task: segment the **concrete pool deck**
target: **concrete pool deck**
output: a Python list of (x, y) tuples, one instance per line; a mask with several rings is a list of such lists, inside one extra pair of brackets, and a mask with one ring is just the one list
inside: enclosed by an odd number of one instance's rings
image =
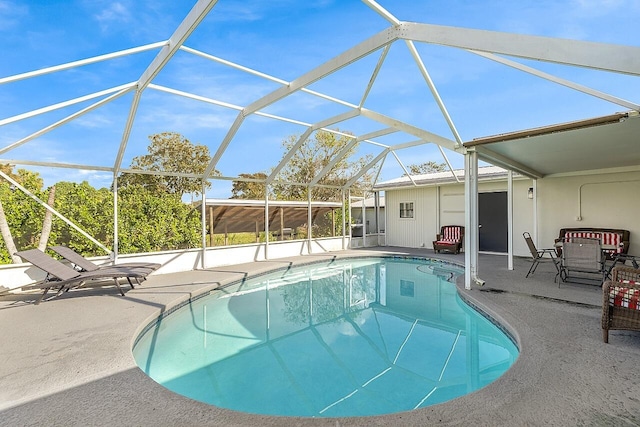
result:
[(530, 263), (516, 257), (514, 270), (508, 271), (506, 256), (480, 255), (479, 276), (487, 282), (483, 287), (467, 291), (458, 286), (468, 297), (510, 325), (520, 340), (521, 355), (511, 369), (496, 381), (479, 391), (446, 403), (414, 411), (374, 417), (352, 418), (281, 418), (238, 413), (197, 402), (170, 392), (150, 379), (136, 366), (131, 350), (135, 338), (141, 329), (161, 312), (194, 295), (227, 283), (269, 270), (333, 257), (394, 254), (434, 257), (464, 263), (464, 255), (434, 255), (433, 251), (398, 248), (381, 248), (330, 253), (215, 268), (199, 271), (152, 276), (141, 286), (121, 297), (115, 289), (80, 289), (36, 306), (32, 304), (38, 294), (12, 294), (0, 296), (0, 323), (2, 330), (0, 353), (0, 426), (44, 425), (77, 426), (95, 425), (178, 426), (213, 425), (236, 426), (289, 426), (452, 425), (502, 426), (575, 425), (611, 426), (640, 425), (640, 380), (637, 373), (640, 360), (640, 332), (611, 331), (609, 344), (603, 344), (600, 323), (602, 291), (597, 286), (555, 283), (551, 265), (541, 265), (533, 278), (524, 278)]

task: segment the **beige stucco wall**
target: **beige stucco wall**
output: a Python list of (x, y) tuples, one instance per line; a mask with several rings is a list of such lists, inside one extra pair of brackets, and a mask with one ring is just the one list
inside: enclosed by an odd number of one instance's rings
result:
[(538, 212), (539, 230), (538, 237), (540, 242), (552, 242), (561, 227), (595, 227), (630, 229), (630, 243), (629, 254), (640, 254), (640, 221), (639, 217), (640, 207), (640, 171), (624, 171), (621, 172), (550, 178), (546, 178), (538, 181)]
[[(537, 181), (537, 222), (538, 226), (537, 241), (538, 247), (551, 247), (561, 227), (595, 227), (628, 229), (631, 233), (629, 253), (640, 254), (640, 222), (637, 218), (640, 211), (640, 171), (619, 170), (615, 171), (602, 171), (579, 175), (548, 177)], [(437, 187), (416, 187), (386, 191), (386, 241), (388, 246), (419, 247), (430, 247), (440, 225), (455, 224), (464, 225), (464, 184), (450, 184)], [(513, 232), (514, 256), (530, 256), (522, 235), (526, 230), (534, 235), (534, 200), (528, 199), (526, 190), (534, 185), (531, 179), (514, 179), (513, 198)], [(498, 181), (479, 183), (479, 192), (507, 191), (507, 179)], [(413, 201), (415, 212), (414, 219), (399, 219), (399, 202)], [(580, 215), (581, 220), (575, 220)]]

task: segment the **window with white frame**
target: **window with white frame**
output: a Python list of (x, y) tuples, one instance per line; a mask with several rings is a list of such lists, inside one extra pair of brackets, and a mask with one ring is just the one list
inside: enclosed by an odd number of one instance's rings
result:
[(401, 202), (400, 205), (400, 218), (414, 218), (414, 203), (412, 202)]

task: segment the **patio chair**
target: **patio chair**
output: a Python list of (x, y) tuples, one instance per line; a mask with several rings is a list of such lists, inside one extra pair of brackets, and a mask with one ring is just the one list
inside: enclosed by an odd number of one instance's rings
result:
[(603, 285), (603, 298), (602, 319), (603, 341), (608, 344), (609, 330), (627, 330), (640, 331), (640, 270), (629, 266), (618, 266), (613, 269), (611, 280), (606, 280)]
[(155, 263), (139, 262), (141, 263), (127, 263), (112, 265), (98, 265), (87, 259), (72, 249), (65, 246), (57, 245), (49, 248), (65, 259), (70, 262), (80, 271), (95, 271), (115, 267), (130, 267), (138, 269), (147, 269), (149, 274), (161, 267), (161, 264)]
[(571, 281), (580, 283), (585, 282), (590, 283), (594, 281), (596, 285), (601, 285), (606, 277), (606, 270), (600, 240), (587, 238), (576, 238), (571, 241), (562, 243), (562, 254), (560, 266), (560, 277), (562, 282), (566, 282)]
[(454, 225), (441, 226), (441, 232), (436, 235), (436, 239), (433, 243), (434, 252), (438, 253), (442, 250), (446, 250), (458, 254), (460, 251), (463, 243), (464, 235), (464, 226)]
[(48, 273), (42, 282), (33, 285), (43, 289), (43, 293), (35, 304), (39, 304), (47, 294), (50, 289), (54, 288), (58, 288), (57, 296), (73, 288), (82, 286), (88, 281), (112, 279), (120, 293), (124, 297), (124, 292), (120, 286), (118, 278), (126, 278), (133, 290), (132, 278), (139, 284), (140, 277), (144, 280), (149, 273), (144, 269), (138, 269), (130, 267), (115, 267), (100, 269), (95, 271), (81, 272), (64, 264), (56, 259), (37, 249), (32, 249), (15, 253), (21, 258)]
[[(531, 236), (529, 232), (524, 232), (523, 235), (531, 254), (532, 258), (532, 262), (528, 272), (524, 278), (529, 278), (529, 275), (534, 274), (538, 266), (542, 262), (547, 262), (551, 261), (556, 269), (556, 275), (554, 279), (557, 278), (560, 273), (560, 269), (559, 265), (560, 261), (556, 255), (556, 250), (553, 248), (537, 249), (533, 241)], [(543, 257), (545, 254), (549, 256), (548, 258)]]

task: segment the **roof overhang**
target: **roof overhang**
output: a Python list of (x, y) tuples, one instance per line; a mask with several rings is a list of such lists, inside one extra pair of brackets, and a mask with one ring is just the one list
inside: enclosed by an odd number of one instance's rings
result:
[(465, 148), (477, 151), (479, 159), (498, 166), (515, 171), (531, 178), (542, 178), (549, 175), (585, 171), (636, 166), (640, 165), (640, 119), (637, 110), (594, 118), (475, 139), (463, 144)]

